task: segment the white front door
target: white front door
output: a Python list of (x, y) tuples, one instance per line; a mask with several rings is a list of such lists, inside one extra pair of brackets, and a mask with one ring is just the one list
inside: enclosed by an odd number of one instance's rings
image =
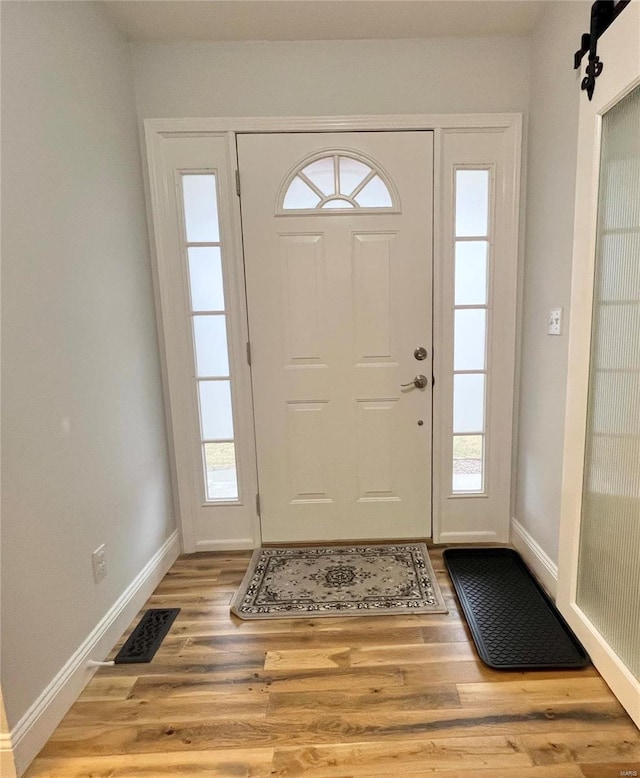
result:
[(431, 535), (432, 291), (433, 133), (422, 132), (238, 135), (238, 149), (259, 480), (262, 535), (264, 542), (427, 537)]

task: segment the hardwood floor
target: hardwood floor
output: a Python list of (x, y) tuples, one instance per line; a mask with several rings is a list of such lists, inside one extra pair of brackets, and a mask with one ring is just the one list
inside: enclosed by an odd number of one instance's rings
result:
[(640, 775), (640, 734), (593, 667), (569, 672), (495, 672), (479, 663), (437, 548), (430, 552), (450, 613), (445, 615), (275, 620), (242, 622), (229, 614), (228, 604), (246, 569), (250, 553), (200, 554), (179, 559), (144, 607), (181, 607), (181, 612), (151, 664), (101, 667), (27, 772), (28, 778), (156, 778), (171, 776), (207, 778), (264, 778), (268, 776), (322, 778), (402, 778), (611, 778)]

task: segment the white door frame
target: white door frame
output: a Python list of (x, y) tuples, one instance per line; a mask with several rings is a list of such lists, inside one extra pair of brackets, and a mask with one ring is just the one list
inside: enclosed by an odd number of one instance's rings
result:
[(597, 79), (593, 102), (588, 102), (586, 94), (582, 92), (579, 122), (571, 301), (571, 318), (569, 338), (568, 373), (558, 571), (558, 592), (557, 603), (563, 615), (583, 643), (597, 668), (637, 725), (640, 726), (640, 685), (577, 604), (577, 585), (589, 379), (593, 301), (602, 116), (640, 83), (640, 8), (637, 3), (631, 3), (600, 40), (597, 48), (604, 64), (602, 75)]
[[(520, 171), (522, 128), (522, 114), (501, 113), (497, 114), (406, 114), (361, 116), (176, 118), (143, 120), (149, 176), (150, 212), (156, 218), (166, 217), (164, 182), (159, 172), (163, 139), (228, 134), (230, 149), (237, 133), (434, 130), (434, 180), (436, 188), (440, 189), (445, 163), (443, 159), (444, 138), (447, 133), (503, 133), (509, 161), (506, 170), (509, 198), (506, 205), (511, 218), (504, 223), (503, 249), (508, 256), (520, 259)], [(480, 538), (472, 531), (458, 525), (452, 534), (439, 521), (439, 506), (452, 498), (435, 476), (433, 486), (433, 538), (436, 543), (454, 539), (461, 542), (475, 540), (508, 541), (511, 491), (510, 470), (503, 462), (500, 468), (501, 515), (494, 529)], [(192, 500), (181, 495), (180, 488), (175, 503), (184, 552), (208, 549), (259, 546), (261, 541), (257, 516), (252, 529), (253, 537), (238, 541), (236, 537), (196, 538), (189, 508)], [(161, 266), (167, 256), (158, 229), (154, 229), (152, 239), (154, 254), (154, 273), (160, 342), (164, 345), (163, 378), (170, 395), (172, 384), (162, 321), (176, 320), (167, 291), (163, 288)], [(512, 292), (514, 312), (504, 334), (505, 343), (500, 345), (512, 355), (507, 366), (506, 387), (513, 387), (516, 346), (516, 288), (519, 262), (515, 261), (507, 270), (506, 286), (501, 280), (501, 288)], [(444, 420), (439, 430), (434, 423), (434, 446), (448, 434), (446, 420), (451, 417), (450, 398), (441, 396), (437, 386), (433, 398), (433, 418)], [(434, 213), (434, 256), (435, 260), (449, 250), (450, 236), (444, 233), (439, 203), (436, 195)], [(499, 449), (510, 452), (512, 445), (512, 424), (511, 411), (515, 386), (503, 409), (505, 418), (500, 427)], [(452, 310), (445, 310), (436, 292), (434, 302), (434, 343), (440, 333), (446, 332), (445, 318)], [(174, 485), (178, 485), (178, 460), (180, 456), (175, 436), (171, 435), (170, 458)], [(241, 246), (242, 238), (239, 211), (236, 203), (231, 209), (235, 244)], [(434, 261), (434, 291), (446, 287), (451, 280), (440, 276), (439, 262)], [(246, 327), (245, 300), (238, 300), (236, 315), (245, 321), (239, 323), (242, 328)], [(175, 424), (171, 410), (172, 399), (166, 403), (169, 431)], [(440, 354), (435, 353), (434, 374), (441, 372)], [(250, 383), (241, 392), (250, 398)]]

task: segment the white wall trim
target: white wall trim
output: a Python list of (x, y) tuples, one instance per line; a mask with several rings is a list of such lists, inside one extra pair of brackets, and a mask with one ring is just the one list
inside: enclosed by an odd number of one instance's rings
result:
[(239, 538), (241, 539), (219, 540), (221, 541), (209, 540), (195, 541), (195, 552), (213, 552), (222, 551), (245, 550), (252, 550), (260, 546), (260, 541), (249, 538)]
[(452, 531), (450, 532), (442, 532), (438, 534), (438, 539), (434, 541), (438, 544), (483, 543), (501, 543), (496, 533), (482, 531), (474, 532)]
[(557, 591), (558, 567), (531, 535), (516, 518), (511, 518), (511, 543), (520, 553), (525, 561), (544, 588), (555, 600)]
[[(179, 376), (188, 372), (179, 368), (182, 357), (171, 358), (168, 351), (187, 354), (184, 348), (178, 348), (166, 334), (168, 330), (178, 331), (182, 321), (172, 302), (176, 285), (163, 280), (177, 250), (174, 238), (160, 233), (158, 225), (175, 223), (175, 213), (168, 204), (171, 181), (163, 167), (166, 162), (163, 147), (173, 145), (177, 139), (191, 139), (195, 142), (225, 136), (232, 149), (235, 133), (269, 133), (433, 130), (436, 134), (436, 165), (440, 153), (437, 144), (445, 131), (493, 134), (504, 136), (506, 153), (511, 155), (507, 173), (512, 199), (506, 207), (509, 212), (507, 222), (514, 234), (508, 236), (513, 256), (518, 258), (519, 177), (522, 130), (522, 113), (461, 114), (394, 114), (323, 116), (144, 118), (144, 135), (147, 153), (150, 198), (154, 224), (155, 271), (159, 279), (159, 301), (158, 312), (165, 350), (163, 365), (165, 385), (168, 389), (171, 436), (171, 461), (175, 471), (180, 470), (179, 460), (187, 457), (187, 443), (181, 442), (177, 431), (186, 429), (173, 418), (182, 407), (186, 415), (189, 401), (184, 399)], [(230, 550), (232, 541), (228, 538), (199, 537), (198, 519), (200, 507), (191, 495), (191, 490), (177, 483), (178, 523), (181, 529), (185, 552)], [(431, 536), (439, 543), (474, 542), (507, 542), (510, 511), (508, 505), (500, 514), (500, 532), (442, 532), (435, 509)], [(236, 253), (241, 258), (242, 238), (235, 185), (231, 196)], [(242, 360), (237, 367), (236, 385), (244, 397), (251, 398), (251, 383)], [(508, 504), (511, 489), (510, 477), (511, 455), (500, 466), (501, 483), (508, 483), (506, 499)], [(250, 543), (240, 540), (237, 549), (252, 548), (260, 542), (260, 526), (256, 515), (254, 521), (255, 540)], [(244, 313), (245, 297), (233, 301)], [(509, 412), (509, 420), (504, 426), (510, 434), (512, 416)], [(510, 366), (514, 358), (513, 349), (507, 354)], [(511, 271), (502, 278), (503, 287), (511, 275)], [(439, 487), (434, 483), (434, 506)], [(255, 461), (255, 442), (252, 456), (245, 460)], [(505, 332), (516, 331), (509, 323)], [(434, 225), (437, 240), (439, 226)], [(247, 432), (246, 441), (254, 434)], [(513, 385), (511, 378), (504, 384)], [(246, 408), (252, 404), (248, 398)]]
[(11, 734), (2, 732), (4, 733), (0, 733), (0, 774), (5, 778), (15, 778), (16, 774), (12, 747)]
[(270, 132), (294, 132), (380, 130), (431, 130), (439, 128), (451, 128), (456, 129), (477, 128), (502, 130), (520, 125), (521, 113), (485, 113), (479, 114), (400, 114), (360, 116), (301, 116), (279, 117), (221, 117), (199, 118), (152, 118), (143, 120), (146, 132), (164, 135), (181, 134), (199, 134), (232, 132), (241, 133)]
[(0, 686), (0, 774), (5, 778), (16, 778), (16, 771), (13, 750), (13, 746), (10, 733), (9, 734), (4, 702), (2, 693), (2, 689)]
[(19, 775), (23, 773), (42, 747), (95, 672), (86, 665), (89, 659), (102, 660), (112, 648), (168, 570), (180, 554), (179, 532), (175, 530), (130, 584), (23, 716), (12, 731), (8, 739), (13, 743), (14, 755)]

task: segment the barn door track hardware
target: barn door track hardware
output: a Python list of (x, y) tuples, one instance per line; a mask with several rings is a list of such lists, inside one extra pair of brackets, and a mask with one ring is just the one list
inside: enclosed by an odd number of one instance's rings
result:
[(632, 0), (596, 0), (591, 7), (590, 26), (590, 32), (582, 35), (580, 49), (574, 54), (574, 69), (579, 69), (583, 58), (588, 52), (588, 62), (585, 75), (581, 84), (581, 89), (587, 92), (588, 97), (591, 101), (595, 89), (596, 79), (602, 72), (604, 66), (597, 54), (597, 43), (599, 38)]

